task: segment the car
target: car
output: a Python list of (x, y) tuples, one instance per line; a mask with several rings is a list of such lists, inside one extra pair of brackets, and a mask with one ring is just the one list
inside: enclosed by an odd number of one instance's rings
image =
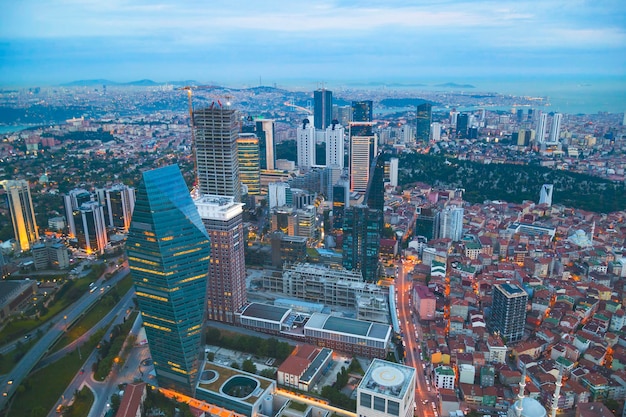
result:
[(8, 397), (9, 395), (9, 393), (5, 391), (2, 393), (3, 398), (4, 397)]
[(7, 383), (8, 385), (12, 385), (13, 384), (13, 380), (11, 379), (12, 380), (8, 380)]

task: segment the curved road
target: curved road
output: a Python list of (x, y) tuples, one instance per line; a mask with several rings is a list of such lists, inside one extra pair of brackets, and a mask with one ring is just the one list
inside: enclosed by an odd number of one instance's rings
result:
[[(99, 300), (104, 293), (98, 290), (91, 293), (86, 293), (76, 302), (59, 314), (59, 318), (54, 320), (51, 327), (32, 347), (22, 358), (6, 376), (1, 388), (2, 396), (0, 396), (0, 410), (4, 409), (8, 402), (24, 379), (32, 370), (48, 351), (51, 346), (61, 337), (66, 330), (67, 325), (78, 319), (88, 308)], [(107, 283), (113, 285), (127, 275), (129, 271), (127, 267), (118, 272)], [(104, 279), (100, 278), (95, 282), (98, 287), (103, 284)]]

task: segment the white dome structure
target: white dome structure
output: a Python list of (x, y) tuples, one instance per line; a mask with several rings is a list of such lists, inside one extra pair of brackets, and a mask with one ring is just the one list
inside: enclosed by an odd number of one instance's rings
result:
[[(525, 397), (521, 399), (522, 410), (520, 417), (547, 417), (547, 412), (544, 406), (538, 401), (529, 397)], [(517, 409), (519, 406), (520, 400), (518, 399), (512, 406), (509, 410), (508, 416), (517, 416)]]

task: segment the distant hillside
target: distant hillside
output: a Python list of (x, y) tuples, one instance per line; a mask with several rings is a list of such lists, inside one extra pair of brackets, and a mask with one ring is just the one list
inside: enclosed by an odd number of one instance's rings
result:
[(553, 203), (600, 213), (607, 213), (626, 209), (626, 185), (619, 183), (613, 183), (608, 180), (583, 174), (554, 170), (536, 165), (484, 164), (447, 158), (436, 156), (404, 153), (399, 156), (399, 185), (406, 185), (416, 182), (422, 182), (438, 187), (465, 189), (464, 199), (472, 203), (481, 203), (486, 200), (503, 200), (508, 202), (519, 203), (525, 200), (538, 201), (542, 184), (554, 184)]
[(73, 87), (77, 87), (81, 86), (88, 87), (93, 87), (105, 85), (116, 86), (156, 86), (164, 83), (158, 83), (149, 79), (145, 79), (123, 83), (121, 83), (105, 79), (93, 79), (91, 80), (78, 80), (63, 84), (60, 86)]

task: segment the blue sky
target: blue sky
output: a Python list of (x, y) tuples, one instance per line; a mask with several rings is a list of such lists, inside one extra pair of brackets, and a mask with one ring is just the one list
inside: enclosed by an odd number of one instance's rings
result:
[(427, 80), (466, 82), (476, 78), (607, 77), (624, 81), (626, 77), (626, 0), (454, 1), (450, 0), (410, 1), (303, 1), (295, 0), (231, 1), (137, 0), (0, 0), (0, 85), (55, 84), (74, 80), (103, 78), (121, 82), (147, 78), (159, 81), (191, 79), (222, 84), (257, 85), (261, 76), (264, 84), (292, 84), (322, 81), (329, 83), (364, 82), (421, 82)]

